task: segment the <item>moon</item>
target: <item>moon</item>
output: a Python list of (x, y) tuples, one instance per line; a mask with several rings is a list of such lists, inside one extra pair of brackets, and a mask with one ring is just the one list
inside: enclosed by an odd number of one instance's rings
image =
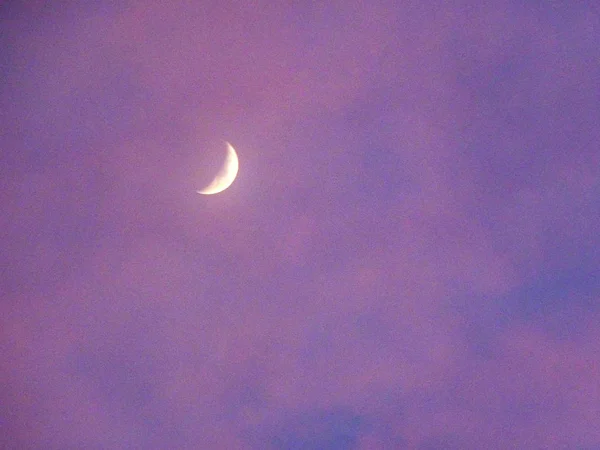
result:
[(226, 142), (227, 150), (227, 154), (223, 165), (210, 184), (200, 190), (196, 191), (198, 194), (209, 195), (220, 193), (229, 187), (235, 179), (237, 175), (239, 167), (239, 161), (234, 147), (228, 142)]

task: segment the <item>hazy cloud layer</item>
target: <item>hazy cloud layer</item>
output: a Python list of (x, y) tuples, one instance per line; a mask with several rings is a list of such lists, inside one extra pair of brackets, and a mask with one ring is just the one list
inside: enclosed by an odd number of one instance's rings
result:
[[(380, 1), (373, 3), (296, 4), (199, 2), (138, 2), (59, 8), (35, 2), (2, 6), (1, 165), (2, 236), (0, 326), (0, 446), (8, 448), (214, 448), (333, 449), (594, 448), (599, 445), (600, 310), (600, 125), (600, 12), (593, 2), (542, 4), (506, 1), (487, 6), (462, 0), (445, 6)], [(240, 176), (225, 193), (207, 198), (194, 193), (215, 172), (223, 139), (232, 142), (240, 156)]]

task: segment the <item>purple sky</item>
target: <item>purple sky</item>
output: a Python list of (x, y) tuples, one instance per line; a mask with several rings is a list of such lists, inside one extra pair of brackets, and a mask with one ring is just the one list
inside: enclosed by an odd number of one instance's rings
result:
[[(14, 449), (485, 449), (600, 449), (600, 8), (593, 1), (495, 1), (253, 2), (155, 1), (92, 3), (96, 6), (58, 6), (59, 2), (8, 2), (1, 8), (1, 160), (0, 447)], [(236, 147), (241, 161), (238, 178), (228, 190), (212, 197), (195, 194), (217, 172), (226, 139)]]

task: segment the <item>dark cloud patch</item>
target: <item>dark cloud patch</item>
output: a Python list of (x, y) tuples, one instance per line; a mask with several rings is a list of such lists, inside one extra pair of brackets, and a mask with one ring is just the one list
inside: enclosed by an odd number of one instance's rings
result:
[(548, 270), (530, 278), (501, 296), (495, 297), (486, 297), (467, 293), (462, 300), (451, 302), (455, 311), (459, 311), (466, 320), (464, 327), (465, 337), (473, 353), (483, 358), (492, 358), (497, 356), (497, 337), (515, 324), (532, 324), (546, 332), (555, 339), (578, 338), (586, 331), (586, 319), (600, 313), (600, 280), (597, 275), (599, 268), (591, 262), (562, 269)]
[(164, 414), (164, 399), (159, 385), (164, 375), (159, 367), (160, 363), (155, 353), (141, 342), (141, 338), (133, 334), (125, 333), (119, 337), (107, 335), (104, 340), (99, 339), (93, 344), (83, 345), (72, 353), (68, 361), (71, 376), (81, 384), (88, 387), (92, 393), (92, 397), (101, 399), (102, 403), (109, 407), (111, 416), (120, 418), (122, 429), (115, 441), (108, 437), (104, 438), (103, 443), (111, 442), (118, 446), (130, 446), (146, 448), (164, 448), (183, 445), (186, 431), (183, 426)]
[(471, 352), (477, 357), (485, 359), (492, 358), (497, 355), (497, 335), (500, 328), (491, 318), (487, 318), (484, 322), (475, 318), (471, 318), (465, 327), (465, 337)]
[[(98, 306), (93, 312), (97, 320), (85, 323), (86, 328), (85, 337), (78, 345), (73, 345), (72, 349), (65, 359), (65, 370), (76, 379), (90, 386), (104, 399), (114, 404), (124, 411), (137, 413), (143, 408), (157, 401), (157, 385), (163, 378), (164, 369), (161, 365), (164, 360), (157, 349), (158, 341), (155, 333), (149, 339), (148, 330), (158, 330), (162, 319), (156, 314), (132, 305), (124, 308), (120, 300), (125, 293), (113, 287), (113, 292), (106, 292), (102, 307)], [(140, 304), (145, 300), (140, 295)]]
[(544, 273), (511, 292), (500, 303), (500, 312), (507, 320), (516, 319), (537, 323), (554, 336), (558, 338), (563, 337), (577, 337), (586, 318), (591, 314), (598, 314), (600, 307), (598, 299), (600, 295), (600, 282), (598, 276), (598, 269), (593, 265), (574, 267), (566, 270)]
[(4, 390), (6, 389), (0, 389), (0, 448), (30, 448), (30, 439), (24, 427), (19, 423), (18, 416), (20, 411), (16, 411), (14, 398), (15, 394), (11, 395)]
[(549, 3), (538, 0), (530, 0), (524, 1), (520, 0), (511, 2), (515, 11), (532, 14), (539, 20), (551, 25), (557, 30), (571, 29), (577, 26), (582, 17), (591, 16), (600, 17), (600, 9), (595, 1), (591, 0), (580, 0), (572, 2), (562, 1), (556, 1)]
[(338, 408), (336, 409), (320, 410), (291, 414), (284, 418), (280, 423), (275, 426), (268, 439), (271, 449), (301, 450), (320, 449), (345, 450), (357, 448), (360, 433), (365, 429), (365, 422), (363, 418), (349, 410)]
[(598, 444), (586, 445), (582, 445), (577, 447), (576, 446), (577, 450), (600, 450), (600, 443), (596, 443)]
[[(117, 400), (128, 407), (137, 409), (146, 405), (153, 397), (153, 390), (148, 367), (148, 355), (143, 352), (129, 352), (117, 347), (107, 346), (106, 348), (93, 350), (89, 349), (82, 349), (73, 356), (73, 365), (75, 372), (81, 376), (88, 378), (105, 397), (112, 401)], [(123, 347), (127, 348), (127, 343), (123, 343)]]
[(506, 311), (510, 316), (513, 311), (527, 319), (533, 319), (548, 313), (559, 313), (574, 308), (590, 311), (597, 311), (600, 306), (596, 297), (600, 294), (600, 281), (597, 268), (592, 266), (578, 266), (565, 270), (545, 273), (516, 289), (506, 297)]
[(238, 370), (224, 373), (225, 381), (224, 391), (220, 401), (225, 419), (234, 422), (238, 421), (242, 417), (249, 412), (255, 412), (261, 410), (267, 406), (267, 399), (265, 390), (264, 381), (267, 377), (263, 366), (253, 361), (241, 365)]

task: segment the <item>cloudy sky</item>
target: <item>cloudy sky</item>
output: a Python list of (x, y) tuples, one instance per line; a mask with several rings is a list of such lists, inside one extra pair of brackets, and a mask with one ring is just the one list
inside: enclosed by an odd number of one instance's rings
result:
[[(600, 10), (594, 1), (331, 1), (234, 2), (209, 1), (149, 2), (7, 2), (1, 7), (0, 160), (0, 447), (14, 449), (475, 449), (490, 448), (599, 449), (600, 440)], [(238, 178), (229, 189), (213, 197), (195, 194), (217, 173), (227, 140), (236, 147), (241, 162)]]

